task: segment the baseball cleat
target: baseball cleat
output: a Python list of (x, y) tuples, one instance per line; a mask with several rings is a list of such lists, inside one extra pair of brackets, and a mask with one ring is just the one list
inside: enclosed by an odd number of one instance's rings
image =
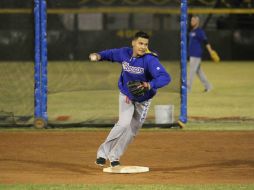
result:
[(118, 161), (112, 161), (111, 163), (110, 161), (110, 166), (113, 167), (115, 167), (120, 166), (120, 162)]
[(209, 89), (205, 89), (204, 92), (207, 93), (211, 91), (213, 89), (211, 88), (207, 88)]
[(100, 157), (96, 159), (95, 164), (100, 166), (103, 167), (106, 162), (106, 159), (101, 157)]

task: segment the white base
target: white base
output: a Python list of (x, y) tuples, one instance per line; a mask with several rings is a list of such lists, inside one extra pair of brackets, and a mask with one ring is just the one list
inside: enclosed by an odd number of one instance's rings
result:
[(104, 167), (103, 172), (110, 173), (121, 173), (125, 174), (132, 173), (139, 173), (148, 172), (149, 170), (149, 168), (148, 167), (134, 166), (117, 166), (115, 167), (111, 167), (105, 168)]

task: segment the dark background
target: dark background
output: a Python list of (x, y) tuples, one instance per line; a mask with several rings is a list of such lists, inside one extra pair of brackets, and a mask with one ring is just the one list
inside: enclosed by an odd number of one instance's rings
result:
[[(156, 51), (162, 60), (180, 60), (180, 34), (179, 15), (139, 14), (123, 14), (120, 19), (120, 14), (98, 13), (91, 16), (90, 23), (93, 24), (92, 18), (99, 16), (101, 20), (101, 27), (97, 28), (90, 28), (82, 29), (79, 24), (84, 18), (77, 14), (48, 14), (48, 56), (49, 60), (86, 60), (90, 52), (94, 52), (109, 48), (129, 46), (132, 35), (139, 30), (143, 30), (150, 33), (152, 37), (150, 45), (151, 50)], [(254, 60), (254, 18), (253, 14), (224, 14), (222, 15), (199, 15), (212, 47), (217, 51), (223, 60)], [(34, 47), (33, 4), (33, 0), (0, 0), (0, 11), (6, 8), (11, 9), (16, 9), (25, 8), (32, 13), (16, 14), (0, 14), (0, 60), (33, 60), (34, 56), (33, 47)], [(125, 6), (134, 7), (139, 6), (179, 8), (179, 1), (167, 0), (140, 1), (124, 0), (120, 1), (108, 0), (93, 1), (85, 0), (50, 0), (47, 7), (61, 9), (66, 8), (99, 7), (106, 7)], [(199, 7), (244, 8), (247, 10), (253, 7), (253, 0), (245, 1), (235, 0), (233, 1), (189, 1), (189, 7)], [(208, 54), (205, 50), (204, 55), (204, 59), (210, 59)]]

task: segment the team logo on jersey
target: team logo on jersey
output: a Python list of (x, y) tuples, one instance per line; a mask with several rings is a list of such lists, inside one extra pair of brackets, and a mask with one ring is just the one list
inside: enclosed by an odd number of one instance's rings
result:
[(130, 67), (129, 63), (124, 61), (122, 64), (123, 70), (130, 73), (137, 74), (143, 74), (144, 72), (144, 68), (131, 66)]
[(191, 32), (190, 35), (191, 36), (193, 37), (197, 35), (196, 34), (195, 32)]

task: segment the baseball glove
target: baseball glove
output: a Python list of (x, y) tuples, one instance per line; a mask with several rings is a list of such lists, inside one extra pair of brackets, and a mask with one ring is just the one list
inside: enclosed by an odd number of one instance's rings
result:
[(143, 96), (147, 90), (148, 91), (150, 88), (149, 83), (145, 82), (137, 81), (129, 81), (127, 84), (129, 92), (134, 96), (139, 97), (139, 96)]
[(220, 60), (220, 58), (217, 52), (213, 50), (210, 52), (211, 59), (215, 62), (219, 62)]

